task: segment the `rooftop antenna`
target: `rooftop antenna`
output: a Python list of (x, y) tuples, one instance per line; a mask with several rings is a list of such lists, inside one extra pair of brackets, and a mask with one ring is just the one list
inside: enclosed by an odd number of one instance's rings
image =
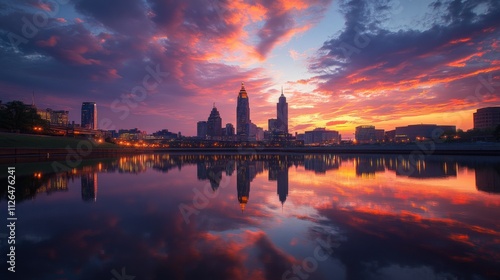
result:
[(35, 107), (35, 103), (34, 90), (32, 92), (32, 106)]

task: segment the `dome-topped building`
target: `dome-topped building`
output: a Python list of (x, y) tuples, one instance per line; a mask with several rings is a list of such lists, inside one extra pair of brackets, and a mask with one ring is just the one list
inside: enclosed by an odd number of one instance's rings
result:
[(214, 137), (218, 137), (222, 135), (222, 120), (220, 116), (220, 114), (214, 104), (214, 105), (207, 122), (207, 135), (213, 138)]

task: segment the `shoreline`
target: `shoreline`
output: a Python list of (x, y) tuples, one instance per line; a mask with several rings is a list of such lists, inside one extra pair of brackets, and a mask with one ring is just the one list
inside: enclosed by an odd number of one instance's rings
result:
[[(444, 143), (438, 144), (431, 142), (419, 142), (421, 143), (399, 144), (385, 144), (347, 145), (312, 147), (266, 147), (244, 148), (239, 147), (231, 148), (123, 148), (95, 148), (90, 150), (88, 154), (81, 155), (82, 158), (113, 157), (128, 155), (158, 153), (192, 154), (193, 153), (228, 154), (340, 154), (400, 154), (433, 155), (500, 156), (500, 143)], [(36, 161), (42, 161), (59, 160), (74, 155), (76, 151), (70, 149), (56, 148), (0, 148), (0, 158), (3, 162), (10, 159), (20, 159)]]

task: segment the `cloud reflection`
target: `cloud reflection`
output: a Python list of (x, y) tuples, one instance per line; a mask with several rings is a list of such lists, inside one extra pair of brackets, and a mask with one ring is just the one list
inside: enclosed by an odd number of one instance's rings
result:
[[(477, 277), (486, 279), (498, 276), (497, 261), (500, 257), (500, 229), (496, 221), (500, 198), (494, 190), (498, 189), (498, 162), (485, 160), (481, 162), (472, 158), (429, 157), (413, 163), (408, 158), (395, 156), (307, 155), (185, 155), (164, 154), (134, 156), (86, 162), (80, 167), (67, 172), (53, 174), (40, 170), (19, 177), (18, 205), (23, 224), (18, 233), (19, 277), (26, 279), (108, 279), (112, 269), (126, 267), (127, 273), (146, 279), (208, 279), (277, 279), (294, 265), (312, 254), (316, 237), (327, 234), (323, 229), (329, 229), (340, 245), (311, 277), (318, 279), (343, 275), (347, 278), (407, 277), (421, 274), (428, 278)], [(201, 189), (205, 182), (218, 195), (187, 224), (179, 213), (178, 204), (192, 201), (194, 188)], [(8, 194), (4, 191), (1, 196), (2, 204)], [(95, 203), (77, 203), (90, 200)]]

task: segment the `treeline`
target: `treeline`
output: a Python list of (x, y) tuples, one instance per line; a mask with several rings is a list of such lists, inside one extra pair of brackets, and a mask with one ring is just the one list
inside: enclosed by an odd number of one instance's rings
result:
[(497, 125), (496, 128), (486, 129), (472, 129), (465, 131), (458, 129), (456, 133), (457, 138), (449, 137), (449, 141), (456, 142), (466, 142), (489, 141), (493, 141), (500, 142), (500, 125)]
[(0, 103), (0, 130), (9, 132), (32, 133), (40, 133), (44, 131), (48, 131), (49, 127), (49, 123), (41, 118), (37, 113), (37, 109), (32, 106), (24, 103), (20, 101), (13, 101), (6, 103)]

